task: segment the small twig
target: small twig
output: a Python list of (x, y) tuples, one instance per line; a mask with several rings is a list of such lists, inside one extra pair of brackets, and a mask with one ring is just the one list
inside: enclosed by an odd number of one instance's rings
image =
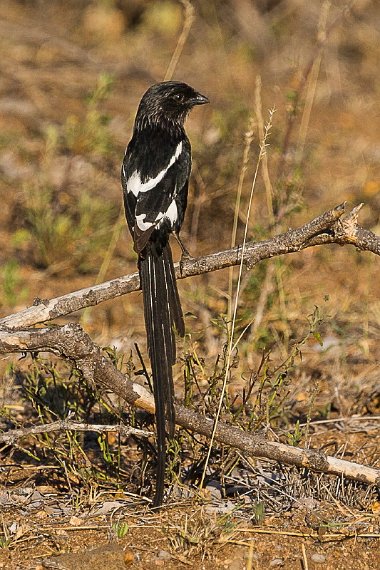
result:
[(170, 62), (165, 75), (164, 80), (166, 81), (171, 79), (173, 75), (186, 42), (195, 17), (195, 13), (194, 8), (189, 0), (180, 0), (184, 8), (184, 20), (182, 30), (178, 40)]
[[(322, 420), (317, 420), (306, 423), (300, 423), (298, 427), (304, 427), (307, 425), (311, 426), (315, 425), (332, 424), (344, 422), (350, 423), (353, 422), (365, 422), (380, 421), (380, 416), (362, 416), (358, 417), (353, 416), (349, 417), (341, 417)], [(289, 431), (294, 428), (291, 428), (286, 431)]]
[(254, 543), (255, 542), (251, 541), (249, 547), (247, 559), (247, 564), (246, 569), (248, 570), (252, 570), (253, 568), (253, 559), (254, 547)]
[[(77, 531), (92, 530), (101, 531), (105, 529), (110, 529), (109, 524), (105, 525), (93, 524), (95, 525), (82, 525), (78, 526), (68, 525), (64, 525), (58, 527), (60, 531)], [(55, 527), (52, 528), (55, 529)]]
[[(307, 538), (310, 539), (314, 539), (322, 543), (329, 542), (333, 540), (342, 540), (362, 538), (366, 539), (371, 538), (380, 538), (380, 533), (353, 533), (349, 534), (341, 533), (336, 533), (326, 534), (324, 537), (317, 533), (309, 532), (311, 533), (306, 533), (294, 531), (280, 531), (271, 529), (259, 528), (254, 528), (252, 529), (239, 529), (239, 532), (247, 532), (255, 534), (263, 534), (283, 536)], [(251, 543), (243, 540), (232, 540), (227, 537), (223, 537), (217, 541), (221, 544), (234, 544), (248, 547)]]
[[(275, 221), (273, 202), (274, 197), (272, 184), (270, 178), (268, 163), (268, 157), (265, 151), (261, 156), (261, 170), (265, 189), (267, 206), (267, 211), (269, 222), (271, 227), (274, 227)], [(255, 97), (255, 110), (259, 134), (259, 140), (265, 144), (266, 135), (265, 132), (266, 128), (262, 112), (261, 87), (262, 87), (261, 80), (261, 76), (259, 75), (256, 80)], [(273, 108), (272, 113), (275, 112)]]
[(134, 344), (135, 348), (136, 351), (142, 367), (142, 371), (144, 376), (148, 383), (151, 392), (153, 395), (153, 387), (151, 378), (145, 364), (142, 354), (138, 345), (139, 344), (135, 342)]
[(303, 570), (309, 570), (308, 562), (307, 560), (306, 551), (304, 543), (301, 544), (302, 554)]
[[(250, 117), (247, 131), (245, 134), (245, 141), (239, 178), (237, 188), (235, 203), (234, 216), (231, 239), (231, 248), (235, 247), (237, 234), (241, 200), (243, 185), (248, 167), (251, 146), (252, 144), (254, 132), (253, 130), (254, 122), (252, 117)], [(232, 299), (234, 268), (232, 265), (229, 269), (228, 296), (228, 310), (229, 320), (232, 320)]]
[(153, 435), (151, 432), (134, 428), (120, 424), (113, 425), (93, 424), (83, 423), (71, 420), (58, 420), (58, 421), (47, 424), (33, 426), (26, 428), (13, 429), (3, 433), (0, 433), (0, 443), (13, 444), (20, 438), (49, 432), (70, 430), (74, 431), (87, 432), (91, 431), (100, 433), (109, 432), (117, 432), (126, 437), (133, 435), (144, 437), (149, 437)]

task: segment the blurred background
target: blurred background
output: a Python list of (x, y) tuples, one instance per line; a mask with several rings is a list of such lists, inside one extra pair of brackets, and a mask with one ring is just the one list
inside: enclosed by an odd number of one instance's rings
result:
[[(119, 172), (124, 149), (130, 137), (136, 108), (144, 91), (154, 82), (170, 78), (185, 81), (209, 97), (211, 104), (194, 110), (187, 123), (194, 159), (188, 211), (181, 236), (195, 257), (241, 242), (246, 221), (249, 239), (259, 241), (299, 224), (347, 199), (350, 205), (365, 204), (359, 221), (366, 227), (379, 232), (380, 194), (379, 75), (380, 11), (377, 0), (327, 2), (298, 0), (89, 0), (2, 0), (0, 10), (0, 314), (4, 316), (32, 304), (35, 297), (50, 298), (136, 270), (136, 260), (123, 216)], [(238, 332), (244, 330), (239, 347), (237, 384), (241, 375), (258, 368), (264, 348), (283, 362), (303, 337), (303, 359), (292, 374), (302, 384), (293, 385), (295, 403), (305, 397), (302, 379), (319, 378), (327, 403), (335, 398), (343, 414), (345, 399), (336, 394), (338, 385), (356, 396), (367, 381), (366, 406), (377, 404), (380, 315), (378, 259), (348, 247), (328, 246), (265, 262), (244, 274), (238, 313)], [(225, 271), (179, 282), (189, 332), (179, 352), (192, 351), (211, 364), (226, 340), (237, 274)], [(145, 346), (141, 296), (135, 293), (74, 315), (96, 341), (129, 353), (136, 341)], [(249, 221), (246, 212), (264, 130), (268, 152), (260, 163)]]

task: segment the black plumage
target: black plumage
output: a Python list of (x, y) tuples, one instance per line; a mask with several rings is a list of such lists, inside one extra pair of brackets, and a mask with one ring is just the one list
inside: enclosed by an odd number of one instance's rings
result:
[[(191, 146), (184, 129), (184, 120), (193, 106), (207, 103), (208, 99), (184, 83), (171, 81), (156, 84), (149, 88), (142, 98), (136, 116), (132, 138), (127, 147), (123, 162), (121, 176), (127, 222), (134, 241), (134, 248), (138, 255), (138, 264), (143, 294), (145, 323), (151, 364), (156, 411), (157, 439), (157, 476), (154, 506), (159, 506), (163, 499), (166, 456), (166, 420), (168, 423), (168, 436), (174, 437), (175, 419), (172, 368), (176, 358), (175, 331), (183, 337), (185, 330), (183, 316), (177, 288), (169, 240), (170, 233), (174, 233), (178, 239), (187, 204), (188, 185), (191, 168)], [(183, 251), (184, 247), (179, 239)]]

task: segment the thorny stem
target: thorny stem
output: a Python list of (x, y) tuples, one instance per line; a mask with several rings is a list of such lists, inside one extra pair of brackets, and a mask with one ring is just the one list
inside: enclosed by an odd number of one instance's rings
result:
[[(245, 143), (242, 160), (242, 165), (240, 171), (236, 198), (233, 224), (231, 240), (231, 248), (235, 247), (236, 244), (237, 230), (241, 200), (242, 188), (247, 170), (250, 150), (253, 139), (254, 129), (253, 131), (254, 121), (251, 116), (249, 119), (248, 130), (245, 134)], [(233, 276), (235, 268), (231, 267), (229, 273), (228, 298), (228, 315), (230, 316), (232, 312), (231, 302), (232, 300)]]
[(203, 486), (214, 440), (220, 416), (227, 385), (232, 355), (234, 348), (234, 336), (239, 298), (244, 261), (244, 256), (246, 248), (248, 229), (253, 198), (255, 188), (261, 161), (266, 152), (267, 142), (272, 125), (274, 109), (269, 111), (269, 119), (266, 125), (263, 138), (260, 144), (260, 150), (251, 187), (247, 212), (246, 221), (242, 246), (242, 251), (236, 292), (234, 306), (231, 328), (229, 336), (229, 343), (224, 378), (217, 411), (215, 419), (204, 466), (200, 483), (200, 488), (204, 487)]

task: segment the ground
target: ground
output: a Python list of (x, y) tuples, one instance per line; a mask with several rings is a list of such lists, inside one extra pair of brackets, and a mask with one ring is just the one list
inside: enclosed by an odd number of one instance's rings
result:
[[(295, 0), (257, 1), (244, 0), (177, 2), (170, 0), (87, 1), (3, 0), (0, 9), (0, 194), (0, 318), (32, 304), (35, 298), (50, 298), (135, 271), (136, 262), (122, 213), (119, 169), (139, 99), (149, 84), (171, 77), (184, 80), (209, 97), (211, 104), (195, 110), (187, 123), (194, 159), (188, 209), (182, 235), (192, 254), (198, 256), (242, 242), (246, 222), (249, 239), (260, 241), (297, 225), (346, 200), (352, 206), (364, 202), (358, 223), (380, 235), (379, 55), (380, 13), (376, 0), (332, 3)], [(0, 448), (0, 569), (71, 568), (205, 568), (377, 569), (379, 565), (380, 510), (378, 490), (362, 484), (247, 457), (216, 445), (205, 490), (197, 487), (208, 443), (181, 430), (171, 473), (171, 493), (162, 511), (155, 513), (148, 508), (153, 474), (152, 443), (133, 438), (62, 435), (30, 437)], [(244, 273), (239, 296), (237, 330), (238, 345), (231, 370), (223, 419), (263, 432), (269, 439), (319, 449), (335, 456), (379, 468), (380, 382), (379, 378), (380, 290), (377, 256), (348, 247), (326, 246), (268, 261)], [(75, 418), (101, 422), (133, 421), (139, 427), (151, 427), (147, 418), (123, 408), (111, 397), (99, 404), (91, 391), (69, 366), (46, 354), (34, 358), (0, 357), (1, 430), (54, 421), (71, 411)], [(238, 273), (221, 271), (181, 281), (179, 285), (188, 335), (178, 342), (179, 361), (175, 370), (177, 399), (190, 396), (182, 378), (192, 380), (191, 406), (212, 413), (219, 394)], [(127, 374), (138, 377), (141, 366), (134, 343), (146, 354), (140, 294), (133, 293), (66, 318), (81, 324), (98, 344), (105, 347)], [(265, 126), (267, 151), (259, 166), (249, 221), (246, 213)], [(236, 405), (252, 386), (243, 415), (236, 414)], [(232, 231), (238, 204), (235, 239)]]

